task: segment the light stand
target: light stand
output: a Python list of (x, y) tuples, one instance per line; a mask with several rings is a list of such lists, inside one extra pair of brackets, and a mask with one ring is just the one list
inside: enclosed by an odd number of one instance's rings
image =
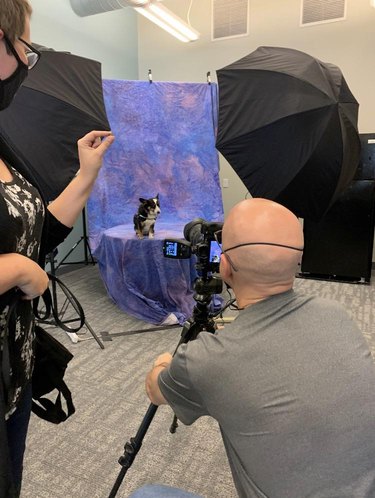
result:
[[(62, 282), (56, 281), (52, 278), (51, 282), (52, 292), (51, 291), (52, 299), (51, 306), (53, 310), (54, 319), (50, 320), (37, 318), (39, 322), (53, 325), (62, 328), (69, 334), (69, 324), (79, 321), (83, 322), (83, 323), (90, 332), (99, 345), (101, 349), (105, 349), (103, 344), (86, 319), (83, 312), (82, 307), (75, 296), (70, 291)], [(55, 255), (53, 252), (47, 255), (46, 262), (50, 264), (50, 273), (56, 277)], [(79, 317), (63, 319), (69, 305), (73, 307), (78, 316)], [(65, 296), (65, 300), (61, 307), (60, 312), (58, 307), (57, 286), (58, 286)], [(73, 328), (70, 332), (74, 332)]]
[[(80, 238), (72, 247), (69, 251), (64, 257), (58, 264), (55, 269), (58, 269), (62, 265), (79, 264), (83, 264), (87, 265), (90, 264), (95, 265), (95, 261), (90, 248), (88, 235), (87, 234), (86, 211), (84, 206), (82, 213), (82, 220), (83, 234)], [(72, 252), (78, 247), (82, 241), (84, 245), (84, 260), (82, 261), (69, 262), (65, 262)]]

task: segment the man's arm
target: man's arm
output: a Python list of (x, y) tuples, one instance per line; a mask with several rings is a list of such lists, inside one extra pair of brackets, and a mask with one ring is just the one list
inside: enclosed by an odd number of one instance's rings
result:
[(163, 370), (169, 366), (172, 360), (172, 355), (169, 353), (165, 353), (157, 357), (155, 361), (151, 370), (146, 377), (146, 391), (148, 396), (150, 400), (153, 404), (158, 406), (164, 404), (168, 404), (161, 392), (158, 383), (158, 379), (159, 375)]

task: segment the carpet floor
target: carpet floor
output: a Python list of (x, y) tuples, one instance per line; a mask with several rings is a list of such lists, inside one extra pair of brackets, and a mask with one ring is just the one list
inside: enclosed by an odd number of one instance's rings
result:
[[(46, 422), (33, 415), (31, 419), (25, 463), (22, 498), (103, 498), (108, 496), (121, 468), (117, 461), (124, 451), (124, 444), (137, 433), (149, 406), (144, 387), (145, 376), (157, 354), (166, 351), (173, 352), (179, 340), (181, 328), (136, 332), (153, 326), (124, 314), (110, 299), (100, 277), (97, 266), (87, 266), (65, 274), (61, 278), (76, 295), (84, 308), (87, 322), (104, 346), (102, 350), (89, 329), (83, 328), (76, 343), (61, 329), (48, 327), (52, 334), (65, 344), (74, 355), (66, 374), (67, 383), (73, 394), (77, 412), (67, 421), (57, 426)], [(168, 431), (174, 415), (168, 406), (159, 407), (147, 432), (141, 449), (118, 491), (117, 497), (127, 497), (131, 491), (146, 483), (160, 483), (180, 487), (208, 498), (231, 498), (236, 496), (218, 426), (211, 418), (203, 417), (190, 427), (180, 425), (174, 435)], [(358, 323), (374, 353), (375, 349), (374, 310), (374, 291), (372, 285), (350, 284), (296, 278), (295, 288), (341, 302)]]

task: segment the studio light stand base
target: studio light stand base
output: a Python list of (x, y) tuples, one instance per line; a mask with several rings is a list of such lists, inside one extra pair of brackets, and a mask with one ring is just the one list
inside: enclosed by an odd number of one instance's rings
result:
[[(93, 265), (97, 264), (92, 254), (89, 242), (88, 234), (87, 234), (86, 211), (83, 207), (82, 214), (82, 224), (83, 234), (80, 238), (72, 247), (69, 251), (57, 265), (56, 268), (57, 270), (60, 266), (67, 265), (89, 265), (89, 264)], [(84, 255), (84, 261), (76, 261), (70, 262), (66, 261), (73, 252), (83, 241)]]
[[(70, 297), (65, 285), (63, 286), (53, 280), (51, 282), (52, 306), (56, 311), (61, 322), (66, 325), (79, 321), (79, 318), (64, 318), (69, 305), (73, 308), (79, 316), (79, 311), (75, 302)], [(89, 331), (100, 347), (101, 349), (105, 349), (103, 342), (99, 338), (86, 319), (84, 317), (83, 324)], [(54, 256), (51, 252), (47, 257), (46, 261), (50, 264), (50, 274), (55, 275), (56, 271)], [(57, 285), (65, 296), (65, 300), (58, 312), (58, 306)], [(80, 338), (74, 331), (70, 332), (63, 329), (67, 334), (74, 344), (75, 343), (79, 342)], [(48, 320), (39, 319), (38, 321), (41, 323), (47, 324), (59, 327), (59, 324), (54, 319)]]

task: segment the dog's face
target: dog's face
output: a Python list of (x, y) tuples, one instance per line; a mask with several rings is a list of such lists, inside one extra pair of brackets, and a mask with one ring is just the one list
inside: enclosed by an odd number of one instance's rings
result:
[(157, 196), (153, 198), (148, 199), (140, 198), (139, 200), (142, 205), (142, 207), (146, 210), (149, 215), (156, 218), (161, 212), (159, 198), (159, 194), (157, 194)]

